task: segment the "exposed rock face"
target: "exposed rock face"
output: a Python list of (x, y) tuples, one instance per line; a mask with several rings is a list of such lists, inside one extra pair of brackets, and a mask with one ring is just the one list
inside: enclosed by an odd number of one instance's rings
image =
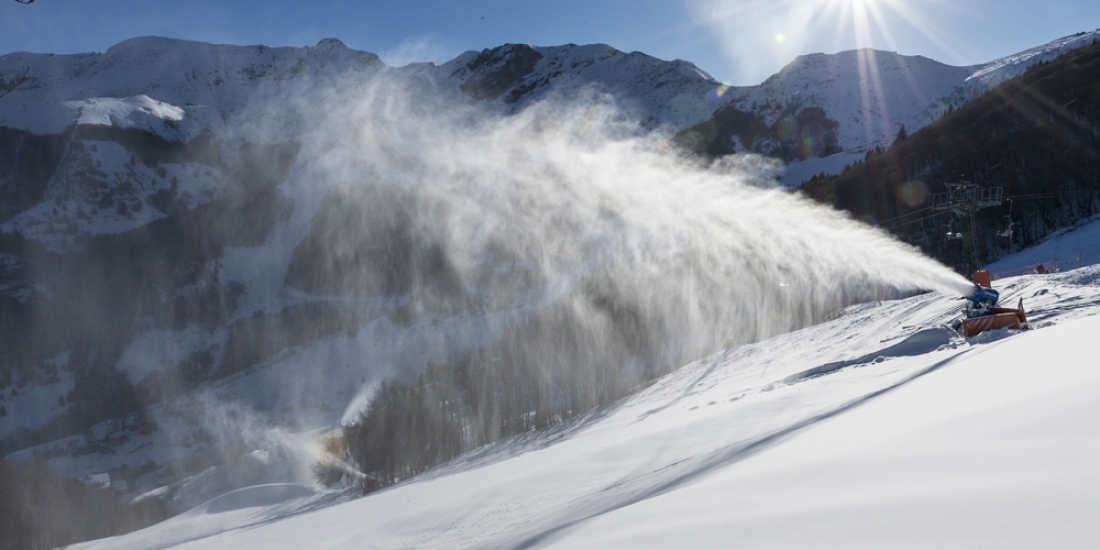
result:
[(493, 100), (510, 91), (504, 102), (514, 104), (527, 90), (516, 88), (525, 78), (533, 72), (537, 63), (543, 56), (532, 47), (525, 45), (509, 45), (483, 50), (476, 58), (467, 64), (466, 68), (470, 73), (460, 86), (461, 90), (472, 98), (482, 100)]

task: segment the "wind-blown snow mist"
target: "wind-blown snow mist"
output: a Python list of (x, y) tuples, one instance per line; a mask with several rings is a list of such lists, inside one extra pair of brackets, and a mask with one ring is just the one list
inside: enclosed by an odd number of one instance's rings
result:
[[(348, 438), (351, 454), (363, 471), (386, 481), (400, 480), (474, 446), (553, 423), (613, 400), (680, 365), (723, 348), (762, 339), (819, 322), (851, 303), (896, 297), (926, 289), (963, 294), (971, 285), (943, 266), (876, 230), (771, 184), (776, 165), (764, 158), (743, 156), (706, 165), (670, 146), (671, 132), (646, 132), (605, 99), (592, 96), (545, 102), (506, 116), (453, 100), (443, 101), (430, 89), (389, 82), (304, 108), (299, 119), (317, 121), (301, 135), (299, 164), (283, 189), (294, 204), (283, 231), (239, 266), (245, 269), (286, 270), (285, 284), (295, 291), (273, 298), (273, 281), (251, 285), (238, 317), (290, 297), (323, 304), (360, 328), (347, 333), (348, 345), (357, 340), (364, 385), (335, 398), (344, 420), (358, 426)], [(421, 376), (420, 390), (396, 390), (378, 379), (386, 371), (404, 382)], [(317, 429), (309, 419), (291, 423)], [(296, 473), (309, 470), (293, 458)], [(303, 371), (303, 389), (314, 374)]]
[[(436, 102), (431, 92), (381, 84), (365, 92), (349, 107), (324, 106), (330, 113), (303, 142), (313, 189), (299, 195), (321, 198), (289, 261), (286, 284), (313, 296), (357, 305), (393, 323), (387, 341), (392, 372), (423, 377), (418, 390), (370, 385), (371, 400), (356, 398), (342, 418), (361, 416), (350, 445), (364, 471), (399, 480), (469, 448), (554, 422), (613, 400), (680, 365), (723, 348), (762, 339), (820, 322), (849, 304), (927, 290), (964, 294), (971, 285), (950, 270), (881, 232), (773, 185), (768, 176), (776, 167), (764, 158), (742, 157), (706, 165), (670, 146), (670, 132), (646, 132), (602, 98), (546, 102), (503, 117), (471, 106)], [(452, 408), (439, 418), (441, 403)]]
[[(774, 186), (767, 176), (776, 166), (762, 158), (742, 157), (706, 165), (679, 152), (666, 132), (644, 132), (607, 102), (588, 98), (537, 104), (511, 116), (494, 116), (477, 109), (430, 103), (426, 93), (398, 93), (381, 86), (365, 94), (362, 101), (320, 127), (318, 142), (305, 146), (325, 195), (289, 263), (287, 284), (313, 295), (365, 304), (394, 323), (391, 340), (409, 364), (395, 370), (415, 377), (371, 388), (372, 396), (349, 432), (349, 449), (363, 471), (387, 483), (404, 479), (476, 446), (554, 423), (619, 398), (671, 370), (722, 348), (763, 339), (820, 322), (849, 304), (927, 290), (964, 294), (970, 286), (963, 278), (884, 233)], [(404, 341), (414, 325), (437, 332), (443, 351), (428, 359), (421, 340)]]
[[(290, 283), (334, 293), (408, 296), (413, 308), (435, 317), (543, 306), (564, 300), (580, 311), (591, 307), (593, 293), (631, 310), (649, 328), (658, 348), (696, 356), (721, 346), (756, 340), (811, 324), (853, 302), (894, 297), (924, 289), (963, 294), (970, 285), (964, 279), (905, 244), (832, 210), (769, 185), (758, 167), (770, 165), (753, 157), (705, 166), (668, 148), (668, 134), (643, 132), (603, 101), (548, 102), (508, 117), (485, 117), (469, 110), (410, 104), (405, 96), (376, 88), (352, 114), (344, 113), (321, 133), (333, 148), (322, 158), (331, 182), (342, 182), (328, 193), (353, 211), (340, 218), (339, 235), (327, 240), (328, 260), (308, 263), (319, 270), (296, 278), (293, 265)], [(605, 330), (594, 320), (581, 330), (600, 341)], [(350, 277), (347, 267), (374, 273)], [(370, 258), (356, 259), (368, 249)]]

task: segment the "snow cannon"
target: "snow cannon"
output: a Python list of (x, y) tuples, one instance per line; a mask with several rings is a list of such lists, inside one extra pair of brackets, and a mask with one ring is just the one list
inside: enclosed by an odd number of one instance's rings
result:
[(1004, 328), (1023, 329), (1029, 329), (1021, 298), (1016, 309), (996, 307), (1000, 297), (999, 292), (987, 286), (975, 284), (974, 288), (966, 298), (969, 302), (965, 317), (957, 327), (968, 338), (989, 330), (995, 330)]
[(991, 288), (983, 287), (976, 283), (967, 299), (971, 302), (973, 308), (989, 309), (996, 306), (999, 300), (999, 292)]

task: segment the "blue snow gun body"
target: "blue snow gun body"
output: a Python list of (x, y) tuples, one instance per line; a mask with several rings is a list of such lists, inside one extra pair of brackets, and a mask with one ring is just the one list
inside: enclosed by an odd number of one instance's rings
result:
[(975, 285), (971, 296), (966, 297), (975, 307), (986, 308), (996, 307), (999, 299), (999, 292), (990, 288), (986, 288), (978, 285)]

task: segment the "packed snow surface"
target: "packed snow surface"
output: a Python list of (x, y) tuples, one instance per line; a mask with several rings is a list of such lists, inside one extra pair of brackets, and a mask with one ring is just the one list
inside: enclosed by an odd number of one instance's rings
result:
[(985, 266), (995, 276), (1005, 277), (1035, 272), (1041, 264), (1046, 271), (1063, 271), (1093, 265), (1100, 264), (1100, 217), (1094, 217), (1075, 226), (1061, 230), (1045, 240), (1017, 253)]
[(463, 456), (432, 471), (366, 497), (266, 486), (228, 495), (168, 521), (130, 535), (82, 544), (79, 548), (661, 548), (679, 547), (824, 548), (1041, 547), (1090, 548), (1100, 535), (1100, 476), (1094, 467), (1100, 457), (1100, 374), (1092, 341), (1100, 327), (1100, 265), (1057, 274), (1001, 279), (996, 286), (1007, 304), (1023, 298), (1033, 329), (1027, 332), (997, 331), (966, 340), (946, 327), (963, 306), (959, 297), (928, 293), (901, 300), (854, 306), (832, 322), (721, 352), (680, 369), (633, 396), (546, 431), (513, 438)]

